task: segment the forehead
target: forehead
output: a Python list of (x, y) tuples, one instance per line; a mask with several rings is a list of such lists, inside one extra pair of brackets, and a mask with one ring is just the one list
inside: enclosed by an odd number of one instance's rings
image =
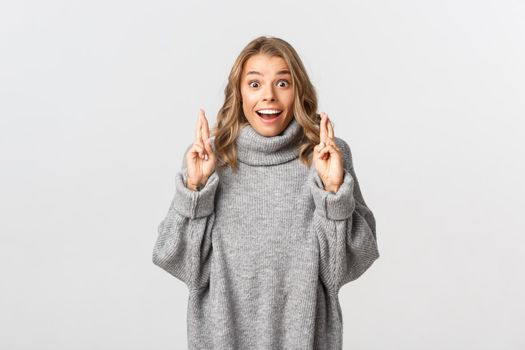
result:
[(284, 75), (289, 68), (286, 62), (283, 58), (276, 56), (272, 56), (266, 55), (259, 54), (252, 56), (245, 61), (243, 68), (243, 75), (273, 75), (277, 74)]

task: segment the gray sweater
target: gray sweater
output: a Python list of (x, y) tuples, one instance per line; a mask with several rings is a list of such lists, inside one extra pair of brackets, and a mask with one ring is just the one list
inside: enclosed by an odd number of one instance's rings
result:
[(175, 193), (168, 212), (160, 224), (153, 252), (153, 262), (186, 284), (189, 290), (187, 310), (187, 333), (189, 349), (259, 350), (298, 349), (342, 349), (343, 320), (337, 293), (342, 286), (363, 274), (379, 256), (373, 214), (364, 201), (352, 164), (352, 156), (348, 144), (336, 136), (336, 142), (344, 153), (345, 180), (336, 193), (325, 191), (313, 164), (309, 169), (297, 158), (301, 126), (293, 119), (280, 136), (268, 137), (258, 134), (249, 124), (242, 129), (237, 140), (239, 169), (235, 174), (229, 167), (217, 168), (200, 191), (192, 191), (184, 186), (186, 165), (184, 153), (182, 168), (175, 178)]

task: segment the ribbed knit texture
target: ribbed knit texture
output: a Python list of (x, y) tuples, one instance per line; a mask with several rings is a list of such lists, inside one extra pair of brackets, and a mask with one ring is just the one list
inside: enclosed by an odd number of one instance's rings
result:
[(237, 140), (239, 167), (237, 174), (229, 168), (217, 168), (200, 191), (189, 190), (184, 185), (186, 166), (184, 153), (182, 168), (175, 178), (175, 194), (167, 214), (158, 227), (158, 235), (153, 252), (153, 262), (186, 284), (189, 289), (187, 316), (188, 349), (258, 350), (300, 349), (341, 350), (343, 323), (338, 293), (343, 285), (358, 278), (379, 257), (375, 228), (375, 218), (363, 199), (353, 167), (350, 149), (345, 141), (336, 137), (336, 143), (344, 151), (345, 180), (336, 193), (325, 191), (314, 166), (307, 168), (298, 158), (301, 126), (293, 119), (280, 135), (268, 137), (258, 134), (249, 124), (242, 128)]

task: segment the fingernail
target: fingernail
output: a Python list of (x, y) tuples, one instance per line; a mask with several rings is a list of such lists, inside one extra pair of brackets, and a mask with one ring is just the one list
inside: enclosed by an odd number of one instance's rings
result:
[(208, 159), (208, 155), (206, 153), (205, 158), (206, 162)]
[(324, 146), (324, 142), (321, 141), (320, 146), (322, 149)]

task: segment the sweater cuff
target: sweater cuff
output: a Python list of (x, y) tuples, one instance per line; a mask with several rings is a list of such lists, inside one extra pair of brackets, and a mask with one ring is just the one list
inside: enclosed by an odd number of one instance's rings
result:
[(353, 195), (354, 185), (354, 181), (350, 173), (345, 168), (344, 173), (343, 182), (336, 193), (325, 190), (322, 181), (315, 168), (311, 168), (309, 178), (311, 191), (315, 205), (315, 212), (324, 217), (331, 220), (344, 220), (351, 217), (355, 208), (355, 200)]
[(183, 216), (193, 219), (204, 217), (211, 215), (214, 211), (214, 203), (215, 195), (219, 182), (219, 177), (216, 171), (214, 171), (207, 180), (205, 186), (199, 191), (195, 191), (188, 189), (185, 185), (185, 174), (178, 172), (175, 181), (175, 198), (173, 204), (175, 210)]

